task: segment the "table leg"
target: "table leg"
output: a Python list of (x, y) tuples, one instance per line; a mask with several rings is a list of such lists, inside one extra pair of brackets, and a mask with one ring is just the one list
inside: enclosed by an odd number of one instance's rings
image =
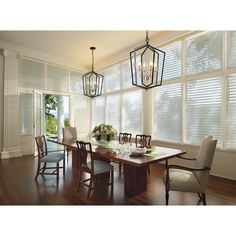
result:
[(123, 164), (124, 174), (124, 184), (125, 192), (128, 196), (132, 196), (146, 191), (147, 189), (147, 168), (146, 166), (142, 167), (137, 167), (126, 164)]
[(79, 168), (80, 166), (79, 158), (78, 154), (78, 150), (76, 149), (72, 149), (72, 168)]

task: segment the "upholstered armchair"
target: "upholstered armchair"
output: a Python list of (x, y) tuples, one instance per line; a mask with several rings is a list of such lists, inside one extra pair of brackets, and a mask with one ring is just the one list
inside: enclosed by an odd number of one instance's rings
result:
[(166, 194), (165, 193), (166, 201), (166, 205), (168, 205), (169, 197), (169, 191), (179, 191), (197, 193), (200, 199), (203, 203), (203, 205), (206, 205), (206, 190), (208, 182), (209, 176), (214, 154), (216, 148), (217, 140), (213, 140), (213, 136), (209, 135), (204, 138), (202, 142), (196, 159), (191, 159), (183, 157), (178, 157), (187, 160), (195, 160), (194, 167), (190, 167), (177, 165), (167, 165), (165, 170), (164, 179)]

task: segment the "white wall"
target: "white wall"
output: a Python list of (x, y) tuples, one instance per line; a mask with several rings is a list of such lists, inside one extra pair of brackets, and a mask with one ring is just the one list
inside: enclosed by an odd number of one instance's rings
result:
[(3, 64), (4, 60), (2, 59), (4, 59), (2, 55), (2, 51), (0, 49), (0, 153), (2, 152), (3, 144), (3, 93), (4, 95), (3, 90), (3, 77), (4, 62)]

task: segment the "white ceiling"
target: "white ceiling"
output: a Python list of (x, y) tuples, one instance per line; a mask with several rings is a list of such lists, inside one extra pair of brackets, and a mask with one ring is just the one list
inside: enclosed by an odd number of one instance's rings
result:
[[(96, 46), (95, 57), (95, 69), (104, 65), (106, 61), (111, 61), (111, 58), (115, 58), (117, 54), (126, 51), (131, 51), (134, 47), (144, 43), (145, 41), (145, 31), (0, 31), (0, 40), (6, 41), (15, 44), (42, 52), (56, 57), (65, 59), (69, 61), (77, 68), (81, 70), (88, 70), (91, 66), (91, 52), (89, 48), (92, 46)], [(150, 41), (161, 33), (158, 31), (149, 32)], [(127, 52), (127, 58), (130, 56)]]

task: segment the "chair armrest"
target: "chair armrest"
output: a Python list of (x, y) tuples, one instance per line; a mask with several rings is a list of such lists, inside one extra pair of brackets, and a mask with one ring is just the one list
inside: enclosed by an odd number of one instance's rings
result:
[(189, 158), (181, 156), (175, 156), (178, 158), (186, 160), (190, 160), (191, 161), (196, 160), (196, 158)]
[(168, 164), (167, 169), (171, 169), (171, 168), (184, 170), (191, 171), (201, 171), (210, 170), (210, 168), (209, 167), (197, 168), (193, 168), (184, 166), (176, 165), (169, 165)]

